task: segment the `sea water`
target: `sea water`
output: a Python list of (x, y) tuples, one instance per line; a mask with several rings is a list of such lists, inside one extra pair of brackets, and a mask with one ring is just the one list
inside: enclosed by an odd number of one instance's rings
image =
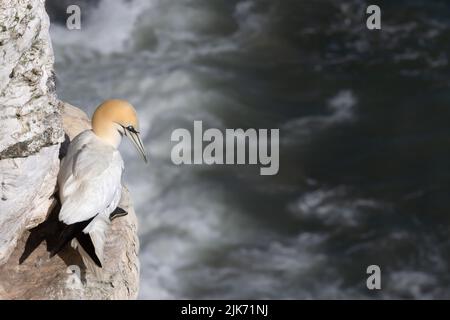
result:
[[(126, 164), (125, 181), (130, 188), (139, 221), (141, 276), (140, 298), (449, 298), (450, 226), (450, 159), (449, 136), (450, 132), (449, 5), (447, 1), (388, 1), (378, 3), (382, 11), (382, 29), (370, 31), (366, 27), (368, 1), (298, 0), (195, 0), (82, 1), (81, 30), (67, 30), (61, 16), (53, 16), (51, 32), (56, 59), (59, 98), (83, 109), (90, 115), (99, 103), (108, 98), (126, 98), (138, 109), (142, 136), (151, 161), (146, 167), (128, 141), (120, 147)], [(277, 176), (260, 176), (255, 166), (175, 166), (171, 160), (171, 133), (178, 128), (191, 128), (195, 120), (202, 121), (205, 128), (280, 129), (280, 164)], [(372, 292), (366, 288), (367, 266), (380, 265), (382, 290)], [(62, 1), (46, 1), (49, 9), (57, 13)]]

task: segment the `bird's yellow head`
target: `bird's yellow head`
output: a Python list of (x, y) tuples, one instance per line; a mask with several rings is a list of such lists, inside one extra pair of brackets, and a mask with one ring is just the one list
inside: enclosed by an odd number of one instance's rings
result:
[(132, 105), (126, 101), (122, 100), (114, 99), (105, 101), (100, 105), (98, 106), (92, 117), (92, 128), (94, 133), (101, 139), (117, 148), (120, 143), (122, 136), (127, 135), (147, 163), (147, 157), (145, 151), (139, 132), (139, 125), (136, 111)]

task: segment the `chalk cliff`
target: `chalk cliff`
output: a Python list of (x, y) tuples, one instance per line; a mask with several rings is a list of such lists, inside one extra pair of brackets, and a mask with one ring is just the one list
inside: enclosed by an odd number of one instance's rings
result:
[(0, 299), (118, 299), (137, 298), (139, 272), (137, 222), (128, 193), (125, 189), (120, 206), (129, 212), (128, 216), (114, 220), (108, 236), (103, 276), (101, 280), (85, 270), (77, 252), (68, 248), (61, 254), (49, 260), (45, 241), (36, 246), (33, 251), (27, 253), (28, 258), (19, 266), (19, 260), (29, 246), (30, 229), (40, 224), (49, 216), (56, 203), (53, 195), (56, 189), (56, 179), (59, 168), (59, 155), (64, 153), (65, 139), (72, 138), (81, 131), (90, 127), (89, 119), (81, 110), (59, 101), (56, 96), (53, 72), (53, 53), (49, 33), (49, 20), (42, 0), (0, 0), (0, 229)]

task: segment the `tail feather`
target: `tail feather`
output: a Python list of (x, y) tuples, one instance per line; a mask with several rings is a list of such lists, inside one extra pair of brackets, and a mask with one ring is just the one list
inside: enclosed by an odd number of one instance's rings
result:
[[(87, 252), (79, 242), (77, 238), (74, 238), (71, 243), (72, 247), (78, 251), (87, 270), (89, 270), (89, 273), (93, 275), (96, 279), (100, 281), (104, 280), (104, 274), (102, 271), (102, 267), (98, 266), (97, 262), (95, 262), (92, 255)], [(94, 255), (98, 258), (96, 254)]]
[(77, 241), (87, 254), (93, 261), (98, 267), (102, 268), (102, 264), (99, 258), (96, 253), (95, 247), (89, 234), (88, 234), (81, 232), (76, 237)]

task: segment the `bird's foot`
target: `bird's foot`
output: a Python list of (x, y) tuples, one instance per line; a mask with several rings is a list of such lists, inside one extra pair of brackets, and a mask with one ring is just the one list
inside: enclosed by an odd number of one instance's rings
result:
[(120, 217), (124, 216), (128, 214), (128, 212), (123, 209), (119, 207), (118, 207), (110, 214), (109, 218), (111, 222), (112, 221), (117, 218)]

